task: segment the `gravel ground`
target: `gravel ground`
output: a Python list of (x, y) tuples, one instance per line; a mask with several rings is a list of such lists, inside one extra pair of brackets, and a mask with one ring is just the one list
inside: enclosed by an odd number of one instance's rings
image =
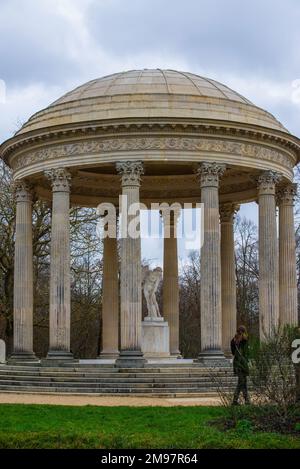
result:
[(90, 405), (103, 406), (132, 406), (136, 407), (141, 406), (161, 406), (165, 407), (180, 406), (215, 406), (220, 405), (220, 401), (218, 397), (188, 398), (168, 398), (117, 396), (89, 396), (37, 394), (11, 393), (0, 393), (0, 404), (36, 404), (59, 405), (82, 406)]

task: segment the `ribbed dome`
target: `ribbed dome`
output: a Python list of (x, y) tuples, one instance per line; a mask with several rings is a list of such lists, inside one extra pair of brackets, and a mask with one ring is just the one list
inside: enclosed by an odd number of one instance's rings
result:
[(157, 118), (210, 120), (225, 121), (254, 125), (287, 132), (283, 126), (274, 116), (258, 107), (242, 96), (219, 82), (190, 73), (171, 70), (151, 69), (145, 69), (122, 72), (96, 79), (84, 84), (69, 92), (54, 102), (47, 108), (33, 115), (17, 134), (22, 134), (32, 130), (38, 130), (49, 127), (76, 124), (82, 124), (97, 121), (117, 119), (140, 119)]
[(165, 70), (157, 69), (151, 70), (146, 69), (142, 70), (135, 70), (118, 73), (93, 80), (80, 86), (74, 90), (66, 94), (52, 104), (54, 105), (65, 103), (80, 99), (91, 98), (102, 96), (108, 96), (134, 94), (160, 94), (183, 95), (192, 95), (225, 99), (236, 101), (248, 104), (252, 104), (250, 101), (226, 86), (213, 80), (189, 73), (170, 70)]

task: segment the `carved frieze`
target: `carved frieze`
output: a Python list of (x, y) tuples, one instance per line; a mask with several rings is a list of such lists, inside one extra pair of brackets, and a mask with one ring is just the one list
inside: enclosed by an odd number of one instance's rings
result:
[(202, 152), (215, 154), (219, 153), (275, 162), (292, 169), (295, 164), (294, 158), (286, 153), (254, 143), (241, 142), (218, 138), (212, 138), (185, 136), (116, 136), (109, 138), (104, 138), (60, 144), (38, 149), (28, 153), (17, 156), (13, 159), (12, 164), (15, 171), (19, 169), (39, 162), (56, 160), (78, 156), (96, 155), (106, 154), (114, 152), (147, 151), (165, 151)]

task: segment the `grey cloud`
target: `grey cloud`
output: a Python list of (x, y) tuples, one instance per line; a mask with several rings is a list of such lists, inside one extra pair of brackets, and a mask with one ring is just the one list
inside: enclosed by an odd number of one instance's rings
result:
[[(41, 84), (45, 89), (54, 87), (67, 91), (71, 87), (93, 78), (135, 66), (140, 67), (154, 66), (173, 67), (186, 66), (188, 70), (208, 75), (229, 85), (226, 77), (237, 77), (243, 80), (245, 87), (240, 91), (259, 105), (268, 109), (295, 133), (300, 133), (298, 121), (299, 104), (292, 104), (288, 97), (273, 102), (270, 97), (265, 100), (252, 92), (248, 93), (247, 82), (252, 83), (261, 80), (279, 85), (300, 78), (299, 47), (300, 37), (300, 2), (296, 0), (275, 1), (271, 0), (109, 0), (60, 0), (68, 10), (85, 8), (86, 14), (84, 19), (88, 37), (87, 44), (82, 43), (79, 29), (56, 10), (57, 1), (52, 0), (0, 0), (0, 78), (5, 80), (10, 89), (16, 86), (20, 91), (30, 84)], [(71, 49), (78, 44), (81, 48), (77, 54)], [(22, 101), (18, 115), (22, 117)], [(26, 116), (29, 111), (26, 103)], [(32, 113), (39, 110), (33, 107)]]
[(260, 75), (268, 73), (271, 77), (276, 72), (280, 78), (296, 74), (299, 70), (298, 50), (299, 36), (300, 4), (297, 0), (286, 0), (282, 2), (271, 0), (253, 0), (248, 2), (239, 0), (142, 0), (132, 0), (126, 2), (122, 0), (113, 0), (102, 4), (100, 9), (96, 1), (90, 11), (89, 22), (90, 30), (106, 49), (117, 56), (131, 55), (149, 51), (160, 53), (162, 51), (184, 57), (190, 66), (204, 69), (220, 69)]
[(68, 27), (63, 18), (57, 15), (54, 8), (51, 12), (45, 9), (42, 1), (24, 0), (1, 0), (0, 7), (0, 77), (12, 86), (26, 85), (33, 82), (39, 82), (55, 84), (60, 82), (77, 73), (79, 69), (79, 65), (69, 54), (65, 43), (66, 39), (66, 31)]

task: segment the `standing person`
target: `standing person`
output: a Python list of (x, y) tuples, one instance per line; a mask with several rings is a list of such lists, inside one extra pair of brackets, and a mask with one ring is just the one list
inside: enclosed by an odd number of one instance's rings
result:
[(250, 404), (250, 402), (247, 385), (247, 376), (249, 375), (248, 356), (248, 335), (245, 326), (239, 326), (236, 333), (234, 337), (231, 341), (231, 350), (233, 357), (233, 364), (234, 374), (238, 376), (238, 381), (233, 400), (233, 405), (238, 405), (238, 401), (240, 393), (242, 392), (244, 399), (246, 404)]

